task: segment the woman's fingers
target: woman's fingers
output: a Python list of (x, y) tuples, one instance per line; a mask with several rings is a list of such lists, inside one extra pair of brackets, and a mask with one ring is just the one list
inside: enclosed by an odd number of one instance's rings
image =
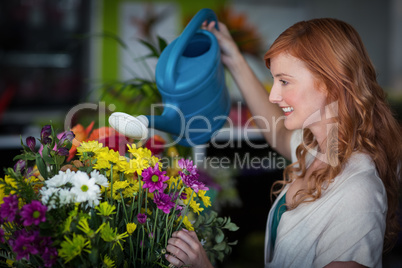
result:
[(177, 238), (184, 241), (191, 249), (196, 251), (199, 250), (199, 245), (200, 243), (197, 236), (195, 232), (191, 232), (185, 229), (182, 229), (182, 230), (175, 232), (172, 234), (172, 238)]
[(186, 264), (183, 263), (185, 262), (183, 262), (176, 257), (172, 255), (168, 254), (166, 254), (165, 257), (167, 261), (168, 261), (176, 267), (180, 267)]
[(184, 229), (173, 233), (171, 238), (168, 240), (167, 251), (172, 255), (167, 255), (166, 259), (172, 264), (179, 267), (183, 265), (190, 265), (194, 268), (199, 268), (212, 267), (204, 250), (195, 232)]
[(183, 240), (179, 238), (175, 238), (173, 237), (168, 240), (168, 244), (166, 248), (167, 251), (175, 256), (175, 257), (184, 262), (187, 260), (188, 260), (188, 252), (192, 250), (189, 244), (188, 244)]

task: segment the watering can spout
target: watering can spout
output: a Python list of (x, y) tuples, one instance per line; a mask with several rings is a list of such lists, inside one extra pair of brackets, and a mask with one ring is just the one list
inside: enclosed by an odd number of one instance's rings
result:
[(149, 123), (149, 128), (157, 129), (174, 135), (180, 135), (181, 131), (182, 128), (183, 130), (182, 124), (184, 124), (184, 120), (181, 120), (179, 116), (172, 113), (167, 113), (165, 112), (161, 115), (146, 115), (145, 117), (148, 119)]

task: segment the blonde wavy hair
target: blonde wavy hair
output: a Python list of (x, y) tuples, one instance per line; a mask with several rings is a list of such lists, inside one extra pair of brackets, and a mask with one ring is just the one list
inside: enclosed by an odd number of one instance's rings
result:
[[(313, 201), (319, 198), (325, 189), (343, 169), (353, 152), (357, 151), (367, 153), (373, 160), (379, 175), (385, 187), (388, 201), (388, 209), (384, 245), (384, 251), (393, 248), (399, 229), (397, 214), (398, 204), (398, 195), (401, 179), (402, 139), (400, 126), (394, 117), (386, 100), (386, 96), (376, 79), (376, 73), (368, 54), (357, 31), (350, 25), (337, 19), (323, 18), (296, 23), (281, 34), (266, 53), (264, 59), (268, 68), (270, 68), (270, 59), (279, 54), (285, 52), (303, 61), (319, 82), (323, 82), (327, 90), (327, 104), (338, 102), (338, 112), (336, 133), (329, 133), (327, 140), (335, 148), (326, 151), (327, 160), (331, 163), (336, 160), (339, 165), (328, 165), (312, 173), (307, 189), (300, 190), (296, 195), (300, 197), (297, 202), (293, 199), (290, 209), (297, 207), (300, 203)], [(303, 129), (303, 143), (297, 147), (296, 154), (298, 161), (285, 168), (283, 180), (274, 184), (271, 193), (276, 195), (289, 183), (295, 178), (303, 178), (306, 173), (306, 157), (309, 148), (316, 148), (317, 142), (309, 129)]]

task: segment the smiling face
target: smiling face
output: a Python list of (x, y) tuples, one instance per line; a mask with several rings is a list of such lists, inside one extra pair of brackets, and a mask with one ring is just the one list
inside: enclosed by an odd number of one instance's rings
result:
[[(304, 62), (286, 53), (282, 53), (270, 59), (270, 68), (274, 81), (269, 98), (271, 102), (279, 105), (282, 109), (285, 116), (285, 127), (290, 130), (300, 129), (306, 126), (306, 122), (311, 121), (313, 114), (321, 114), (326, 104), (326, 95), (323, 88), (319, 88), (320, 83), (317, 83), (317, 79), (313, 75), (307, 68)], [(316, 126), (318, 130), (320, 125), (319, 122), (307, 127), (313, 130)]]

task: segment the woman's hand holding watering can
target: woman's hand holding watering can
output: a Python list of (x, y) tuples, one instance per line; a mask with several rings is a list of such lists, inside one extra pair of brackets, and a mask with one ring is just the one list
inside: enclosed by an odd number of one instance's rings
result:
[(221, 57), (222, 63), (230, 69), (235, 65), (235, 61), (241, 56), (240, 50), (233, 39), (226, 25), (220, 22), (218, 24), (219, 30), (217, 30), (215, 26), (216, 22), (212, 21), (208, 24), (206, 20), (202, 25), (202, 29), (207, 30), (213, 33), (218, 41), (221, 51)]

